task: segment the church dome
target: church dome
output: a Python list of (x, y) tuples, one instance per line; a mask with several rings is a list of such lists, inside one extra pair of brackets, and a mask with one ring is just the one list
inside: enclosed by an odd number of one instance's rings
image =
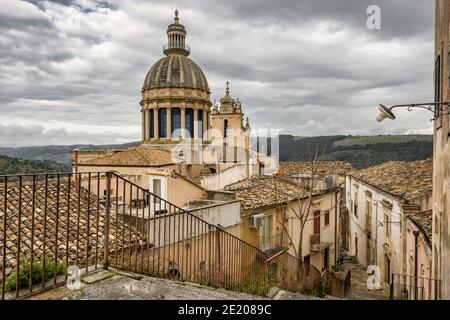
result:
[(157, 89), (162, 88), (180, 88), (195, 89), (205, 91), (209, 93), (210, 91), (206, 78), (203, 72), (195, 62), (183, 55), (174, 54), (170, 54), (156, 62), (151, 68), (147, 74), (143, 86), (143, 90)]
[(179, 23), (178, 10), (176, 9), (175, 14), (174, 22), (168, 26), (167, 32), (168, 38), (168, 43), (163, 47), (163, 51), (166, 56), (155, 63), (148, 72), (145, 79), (142, 90), (147, 90), (165, 88), (174, 88), (195, 89), (207, 92), (209, 95), (210, 91), (205, 75), (198, 65), (189, 58), (190, 50), (189, 46), (185, 43), (186, 31), (185, 27)]

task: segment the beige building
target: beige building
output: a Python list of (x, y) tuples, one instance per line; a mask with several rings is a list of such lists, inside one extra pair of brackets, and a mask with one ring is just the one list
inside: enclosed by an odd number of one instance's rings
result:
[(304, 261), (306, 265), (311, 264), (320, 270), (329, 269), (337, 264), (339, 257), (339, 246), (338, 248), (339, 226), (335, 222), (339, 220), (340, 208), (338, 204), (341, 188), (332, 188), (320, 190), (314, 190), (310, 209), (304, 216), (306, 222), (303, 231), (301, 254), (299, 250), (300, 234), (299, 206), (305, 209), (308, 205), (308, 191), (300, 185), (278, 177), (266, 177), (255, 177), (227, 186), (227, 190), (236, 192), (236, 198), (241, 201), (242, 208), (241, 213), (241, 222), (238, 236), (245, 241), (250, 243), (273, 256), (281, 252), (286, 251)]
[(407, 287), (410, 300), (429, 300), (434, 298), (433, 287), (433, 281), (431, 280), (432, 248), (431, 244), (432, 238), (432, 210), (428, 210), (407, 217), (406, 232), (407, 241), (406, 248), (407, 253), (406, 268), (409, 276), (407, 278)]
[[(433, 269), (432, 273), (433, 277), (441, 281), (440, 290), (442, 299), (450, 299), (450, 192), (450, 158), (449, 107), (437, 107), (434, 114), (437, 118), (434, 122), (434, 152), (433, 213)], [(434, 74), (435, 90), (435, 102), (446, 102), (450, 101), (449, 79), (450, 75), (449, 65), (450, 61), (450, 1), (446, 0), (436, 0), (436, 9), (435, 58), (435, 70)]]
[(391, 283), (391, 275), (409, 275), (407, 260), (407, 217), (414, 216), (420, 212), (432, 209), (432, 159), (420, 161), (410, 162), (390, 162), (353, 172), (346, 178), (347, 207), (350, 217), (350, 254), (357, 258), (358, 262), (364, 266), (375, 265), (380, 268), (381, 282), (387, 285)]

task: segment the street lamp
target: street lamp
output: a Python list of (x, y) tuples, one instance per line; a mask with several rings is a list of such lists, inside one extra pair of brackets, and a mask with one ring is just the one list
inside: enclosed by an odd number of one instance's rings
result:
[[(411, 111), (415, 108), (421, 108), (429, 111), (434, 113), (434, 117), (430, 120), (435, 120), (441, 115), (450, 114), (450, 102), (434, 102), (430, 103), (408, 104), (400, 105), (396, 105), (389, 107), (380, 104), (378, 108), (380, 113), (376, 119), (379, 123), (387, 119), (395, 120), (396, 118), (392, 110), (395, 108), (405, 108), (409, 111)], [(436, 107), (439, 107), (439, 111), (436, 110)], [(443, 107), (441, 111), (441, 106)], [(445, 113), (442, 112), (445, 110)]]

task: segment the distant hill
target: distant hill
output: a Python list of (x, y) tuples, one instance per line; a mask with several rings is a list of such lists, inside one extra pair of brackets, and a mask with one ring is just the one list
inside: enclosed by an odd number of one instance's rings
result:
[[(401, 161), (411, 161), (425, 159), (432, 157), (433, 149), (433, 135), (389, 135), (367, 136), (349, 136), (343, 135), (331, 136), (303, 137), (287, 135), (281, 135), (279, 144), (281, 161), (306, 161), (310, 160), (309, 150), (314, 151), (317, 145), (321, 151), (325, 147), (325, 160), (337, 160), (348, 161), (356, 168), (364, 168), (392, 160)], [(70, 167), (71, 161), (71, 152), (75, 149), (86, 150), (104, 147), (119, 148), (125, 148), (139, 145), (141, 142), (131, 142), (126, 144), (114, 145), (69, 145), (11, 148), (0, 148), (0, 154), (11, 157), (32, 160), (45, 160), (54, 161)]]
[(104, 147), (119, 148), (126, 148), (132, 146), (139, 145), (141, 142), (132, 142), (118, 145), (114, 144), (110, 145), (91, 145), (87, 144), (71, 145), (38, 146), (32, 147), (4, 148), (0, 147), (0, 154), (2, 154), (11, 157), (32, 160), (48, 160), (58, 162), (70, 166), (72, 158), (72, 151), (75, 149), (86, 150)]
[(310, 158), (310, 152), (313, 152), (318, 145), (320, 151), (325, 147), (324, 160), (335, 160), (348, 161), (356, 168), (363, 168), (375, 165), (392, 160), (397, 161), (412, 161), (426, 159), (432, 157), (433, 151), (433, 135), (391, 135), (369, 136), (331, 136), (309, 137), (298, 137), (286, 135), (280, 137), (280, 161), (308, 161)]
[(54, 161), (44, 160), (26, 160), (0, 155), (0, 175), (13, 174), (22, 173), (20, 174), (37, 173), (64, 172), (67, 172), (71, 170), (71, 167)]

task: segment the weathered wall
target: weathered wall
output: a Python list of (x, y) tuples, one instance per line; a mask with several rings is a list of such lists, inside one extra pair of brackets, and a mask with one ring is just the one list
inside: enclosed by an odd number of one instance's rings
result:
[[(450, 220), (450, 196), (449, 192), (450, 186), (450, 150), (449, 127), (449, 115), (441, 115), (438, 119), (434, 121), (434, 139), (433, 202), (433, 264), (432, 271), (433, 277), (441, 280), (441, 299), (450, 299)], [(450, 34), (449, 36), (450, 20), (450, 1), (446, 0), (436, 0), (436, 28), (435, 51), (435, 62), (440, 58), (440, 91), (441, 101), (450, 101), (449, 80), (450, 72), (449, 68)]]
[[(399, 274), (403, 274), (403, 250), (404, 246), (402, 232), (402, 221), (405, 216), (404, 207), (404, 200), (382, 191), (350, 176), (346, 178), (347, 206), (350, 222), (350, 254), (357, 257), (359, 263), (365, 266), (372, 265), (376, 265), (380, 267), (382, 281), (388, 284), (390, 275), (393, 273)], [(420, 197), (415, 201), (418, 211), (424, 211), (430, 209), (431, 201), (425, 197)], [(389, 224), (391, 236), (386, 238), (386, 232), (385, 213), (389, 216), (388, 223)], [(357, 205), (357, 210), (355, 213), (355, 202)]]
[(248, 176), (248, 165), (244, 164), (238, 164), (228, 168), (224, 170), (214, 174), (206, 175), (201, 175), (201, 184), (205, 189), (212, 190), (223, 190), (224, 187), (229, 184), (246, 179)]
[[(407, 237), (407, 267), (408, 275), (416, 275), (421, 278), (431, 278), (431, 273), (432, 253), (431, 248), (423, 233), (419, 229), (416, 224), (409, 219), (407, 219), (407, 231), (406, 229)], [(427, 300), (431, 298), (432, 289), (431, 282), (427, 280), (418, 279), (417, 290), (418, 290), (417, 294), (420, 299)], [(416, 247), (416, 237), (414, 233), (415, 231), (417, 235), (417, 252), (415, 251)]]

